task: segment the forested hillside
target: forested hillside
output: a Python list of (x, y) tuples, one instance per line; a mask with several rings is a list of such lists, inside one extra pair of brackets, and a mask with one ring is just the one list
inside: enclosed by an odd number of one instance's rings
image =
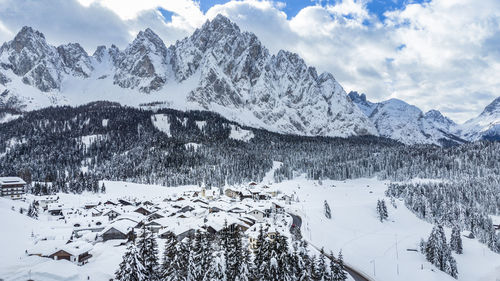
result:
[[(98, 102), (78, 107), (54, 107), (26, 113), (20, 118), (0, 125), (0, 170), (2, 175), (25, 174), (38, 181), (49, 181), (86, 172), (93, 174), (103, 179), (120, 180), (168, 185), (205, 184), (219, 186), (225, 183), (234, 184), (260, 180), (271, 167), (274, 160), (284, 163), (274, 176), (278, 180), (293, 178), (293, 173), (306, 173), (310, 179), (330, 178), (339, 180), (353, 178), (378, 176), (382, 179), (405, 180), (417, 177), (425, 178), (455, 179), (485, 177), (489, 176), (496, 177), (500, 174), (500, 144), (493, 142), (479, 142), (446, 148), (428, 145), (406, 146), (391, 140), (377, 137), (333, 138), (283, 135), (257, 129), (242, 127), (213, 113), (196, 111), (186, 112), (164, 109), (157, 111), (141, 110), (106, 102)], [(242, 137), (246, 132), (250, 137)]]

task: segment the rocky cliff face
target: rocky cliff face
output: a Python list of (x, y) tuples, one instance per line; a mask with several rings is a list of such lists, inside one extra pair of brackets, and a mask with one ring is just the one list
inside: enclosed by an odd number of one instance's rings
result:
[[(132, 43), (123, 52), (115, 47), (100, 47), (89, 57), (79, 44), (69, 44), (56, 47), (48, 45), (43, 34), (28, 27), (23, 28), (13, 40), (4, 44), (0, 50), (1, 66), (0, 70), (1, 90), (9, 90), (9, 97), (17, 95), (21, 101), (25, 100), (29, 108), (35, 108), (50, 104), (68, 103), (73, 104), (102, 98), (99, 93), (107, 94), (105, 98), (132, 105), (138, 105), (139, 101), (163, 104), (181, 103), (184, 109), (204, 109), (214, 111), (245, 125), (255, 126), (283, 133), (329, 136), (377, 135), (377, 131), (371, 121), (352, 103), (339, 83), (328, 73), (318, 74), (314, 68), (308, 66), (297, 54), (281, 51), (272, 56), (254, 34), (242, 31), (228, 19), (219, 15), (213, 21), (208, 21), (190, 36), (167, 48), (159, 37), (150, 28), (140, 32)], [(47, 98), (50, 102), (38, 102)], [(135, 98), (131, 98), (132, 93), (136, 93)]]
[(28, 27), (23, 27), (21, 31), (17, 34), (13, 40), (7, 43), (4, 43), (0, 49), (0, 66), (3, 71), (10, 70), (16, 75), (22, 77), (22, 81), (26, 84), (31, 85), (44, 92), (59, 88), (62, 77), (62, 72), (64, 72), (63, 63), (55, 47), (48, 45), (43, 34)]
[(218, 107), (233, 108), (239, 111), (246, 111), (263, 123), (281, 132), (311, 135), (342, 136), (376, 134), (374, 127), (364, 115), (353, 105), (340, 85), (329, 72), (318, 75), (314, 67), (308, 67), (298, 55), (285, 51), (280, 51), (275, 55), (271, 55), (254, 34), (240, 31), (237, 26), (224, 17), (218, 16), (213, 21), (208, 22), (191, 36), (179, 42), (170, 49), (173, 54), (172, 64), (176, 79), (182, 81), (197, 73), (201, 76), (197, 87), (189, 93), (187, 100), (201, 104), (205, 109), (212, 110)]
[(142, 92), (147, 93), (158, 90), (167, 82), (167, 78), (169, 66), (169, 56), (168, 51), (162, 40), (149, 28), (144, 31), (139, 32), (135, 40), (126, 48), (122, 54), (115, 54), (113, 59), (116, 67), (116, 72), (114, 75), (114, 82), (121, 87), (126, 88), (137, 89)]

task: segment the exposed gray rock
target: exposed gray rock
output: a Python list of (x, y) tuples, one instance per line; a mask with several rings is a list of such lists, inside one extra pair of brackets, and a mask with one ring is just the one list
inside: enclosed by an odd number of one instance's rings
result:
[(148, 93), (159, 89), (164, 85), (167, 80), (168, 56), (168, 51), (162, 40), (149, 28), (138, 34), (135, 40), (125, 50), (120, 58), (117, 58), (116, 71), (114, 78), (115, 83), (124, 88), (137, 88), (142, 92)]
[(69, 43), (71, 44), (63, 45), (56, 48), (63, 62), (66, 69), (66, 72), (76, 76), (80, 76), (85, 78), (89, 77), (93, 69), (90, 59), (88, 55), (84, 49), (77, 43)]

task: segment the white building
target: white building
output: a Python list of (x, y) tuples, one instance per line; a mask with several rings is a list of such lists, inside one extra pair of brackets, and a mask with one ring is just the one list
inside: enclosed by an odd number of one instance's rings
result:
[(266, 216), (266, 213), (257, 209), (254, 209), (250, 211), (249, 210), (248, 214), (254, 217), (255, 217), (258, 222), (262, 222)]
[(48, 196), (36, 196), (34, 200), (38, 203), (39, 208), (44, 209), (42, 210), (47, 210), (49, 204), (57, 203), (59, 198), (59, 197), (54, 195), (50, 195)]

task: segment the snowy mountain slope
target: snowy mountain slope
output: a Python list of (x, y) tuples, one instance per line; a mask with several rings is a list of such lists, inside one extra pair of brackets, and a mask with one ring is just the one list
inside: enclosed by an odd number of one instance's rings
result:
[(352, 92), (348, 95), (354, 103), (366, 114), (375, 125), (380, 135), (386, 137), (394, 139), (406, 144), (428, 144), (445, 145), (465, 143), (466, 142), (456, 135), (456, 125), (451, 119), (444, 117), (438, 110), (432, 110), (424, 114), (420, 109), (401, 100), (396, 99), (392, 99), (378, 103), (373, 103), (366, 100), (366, 95)]
[(443, 115), (440, 111), (436, 110), (429, 110), (429, 111), (425, 113), (424, 118), (431, 124), (436, 128), (446, 132), (455, 133), (457, 132), (458, 128), (458, 126), (454, 121), (447, 117)]
[(348, 95), (351, 100), (356, 104), (365, 115), (369, 117), (373, 112), (376, 108), (378, 104), (377, 103), (373, 103), (367, 100), (365, 94), (359, 94), (359, 93), (355, 91), (351, 91)]
[(471, 141), (480, 140), (480, 139), (499, 140), (500, 138), (500, 96), (493, 101), (493, 102), (489, 104), (479, 116), (468, 121), (461, 125), (460, 130), (461, 135), (465, 138)]
[(150, 28), (140, 32), (132, 43), (123, 52), (115, 47), (99, 47), (92, 56), (88, 56), (78, 44), (71, 44), (55, 47), (48, 45), (43, 34), (28, 27), (23, 28), (13, 40), (4, 44), (0, 50), (0, 107), (27, 110), (61, 104), (75, 105), (103, 99), (134, 106), (151, 103), (183, 110), (190, 109), (203, 109), (217, 112), (227, 118), (245, 125), (262, 128), (277, 132), (304, 135), (337, 136), (346, 137), (356, 135), (377, 135), (376, 129), (367, 117), (352, 103), (339, 83), (328, 73), (318, 74), (313, 67), (308, 67), (298, 55), (283, 50), (272, 56), (254, 34), (240, 31), (239, 27), (221, 15), (212, 20), (208, 21), (192, 35), (167, 48), (159, 37)]
[[(384, 199), (387, 182), (371, 179), (362, 179), (343, 181), (323, 181), (322, 185), (302, 178), (298, 178), (291, 181), (273, 184), (273, 188), (280, 190), (285, 194), (294, 194), (300, 202), (290, 207), (290, 211), (302, 217), (302, 233), (304, 238), (320, 248), (324, 247), (326, 252), (332, 251), (336, 253), (341, 250), (346, 261), (372, 276), (374, 280), (425, 280), (429, 281), (456, 280), (430, 264), (421, 253), (413, 251), (417, 249), (421, 238), (427, 239), (432, 229), (433, 225), (418, 218), (400, 201), (395, 201), (396, 208), (387, 202), (389, 220), (382, 223), (378, 220), (375, 208), (378, 199)], [(454, 254), (458, 267), (458, 280), (477, 281), (494, 280), (500, 276), (500, 261), (497, 254), (489, 250), (475, 239), (470, 239), (463, 237), (464, 254), (460, 255)], [(331, 208), (332, 218), (328, 220), (324, 214), (324, 203), (325, 199)], [(449, 242), (450, 229), (446, 229), (446, 235)]]

